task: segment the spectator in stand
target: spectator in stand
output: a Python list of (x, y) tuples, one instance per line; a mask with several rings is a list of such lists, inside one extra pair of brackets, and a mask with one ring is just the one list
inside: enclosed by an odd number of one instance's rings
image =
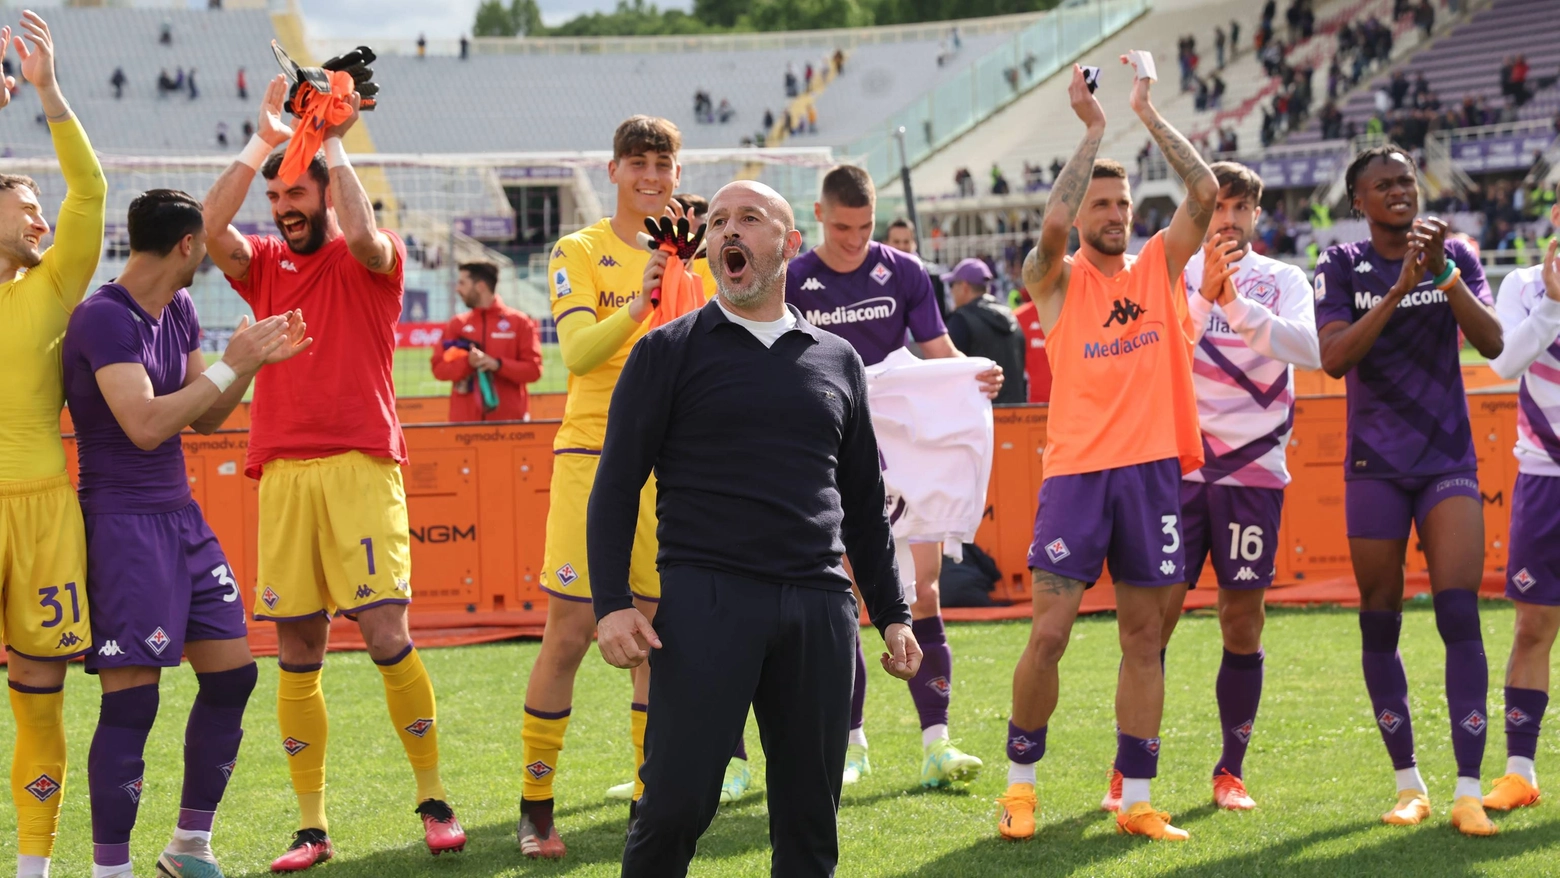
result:
[(991, 193), (994, 195), (1005, 195), (1010, 193), (1010, 187), (999, 165), (994, 162), (991, 169), (992, 186)]
[(1527, 101), (1532, 96), (1527, 87), (1526, 82), (1529, 72), (1529, 67), (1524, 54), (1517, 54), (1511, 70), (1511, 97), (1515, 105), (1519, 107)]
[(463, 61), (468, 59), (470, 43), (466, 35), (462, 33), (459, 39), (459, 58)]
[(1216, 68), (1221, 71), (1226, 67), (1226, 34), (1224, 30), (1221, 26), (1216, 26), (1215, 30), (1214, 43), (1216, 55)]
[[(117, 101), (122, 98), (123, 89), (128, 80), (122, 68), (117, 66), (110, 80), (111, 85), (114, 89), (114, 96)], [(8, 68), (5, 74), (9, 74)]]
[(1230, 25), (1230, 51), (1232, 58), (1239, 53), (1240, 35), (1241, 30), (1239, 21), (1232, 18)]
[(809, 93), (812, 89), (812, 85), (814, 73), (813, 65), (809, 62), (805, 65), (804, 72), (805, 91)]
[(975, 186), (971, 172), (967, 168), (961, 167), (955, 171), (954, 180), (961, 198), (975, 195)]
[(195, 78), (196, 69), (192, 67), (187, 73), (186, 82), (187, 89), (190, 100), (195, 100), (198, 96), (198, 91)]
[(720, 103), (716, 113), (717, 121), (722, 124), (728, 123), (735, 113), (734, 109), (727, 98), (723, 98)]
[(236, 83), (237, 93), (240, 100), (248, 100), (246, 69), (243, 66), (237, 69)]
[[(1050, 169), (1053, 186), (1064, 167), (1063, 161), (1058, 157), (1054, 157)], [(1560, 122), (1557, 122), (1557, 131), (1560, 131)]]
[(163, 45), (171, 45), (172, 41), (171, 23), (165, 20), (160, 24), (159, 43)]
[[(466, 348), (461, 355), (447, 358), (447, 352), (461, 348), (440, 346), (433, 351), (432, 370), (436, 379), (452, 382), (449, 417), (450, 422), (529, 420), (529, 396), (526, 386), (540, 379), (542, 371), (541, 345), (537, 325), (529, 316), (506, 305), (496, 292), (498, 269), (492, 263), (474, 262), (460, 265), (456, 292), (469, 310), (452, 318), (445, 328), (443, 342), (461, 341)], [(497, 405), (490, 408), (483, 396), (479, 374), (486, 374)]]
[(1423, 39), (1429, 39), (1433, 32), (1436, 14), (1433, 5), (1427, 0), (1421, 0), (1413, 14), (1415, 25), (1420, 29)]
[(1227, 89), (1226, 83), (1218, 73), (1214, 73), (1211, 77), (1211, 86), (1208, 98), (1208, 104), (1210, 108), (1216, 110), (1220, 108), (1222, 103), (1222, 98)]
[(1411, 7), (1411, 0), (1393, 0), (1391, 18), (1394, 22), (1409, 14)]
[(417, 58), (420, 60), (424, 59), (426, 55), (427, 42), (424, 34), (420, 33), (416, 43)]
[(834, 51), (832, 59), (835, 77), (843, 74), (844, 55), (843, 51), (838, 48)]
[(1343, 115), (1333, 100), (1330, 97), (1319, 112), (1319, 119), (1323, 140), (1332, 140), (1339, 139), (1342, 135)]
[(766, 108), (762, 119), (762, 125), (763, 129), (766, 133), (773, 130), (774, 124), (774, 117), (772, 111)]
[(1411, 87), (1403, 70), (1397, 70), (1392, 73), (1387, 91), (1390, 99), (1390, 110), (1396, 110), (1402, 109)]
[[(993, 278), (992, 270), (981, 259), (963, 259), (952, 271), (941, 278), (951, 297), (954, 308), (946, 320), (949, 339), (960, 353), (973, 357), (986, 357), (1001, 367), (1007, 376), (1021, 376), (1025, 369), (1025, 336), (1011, 310), (990, 294)], [(1027, 391), (1024, 381), (1009, 378), (992, 402), (996, 404), (1020, 404), (1026, 401)]]
[(242, 130), (244, 142), (247, 143), (254, 133), (254, 127), (251, 121), (245, 120)]
[(798, 81), (797, 74), (794, 62), (788, 61), (784, 73), (784, 77), (785, 89), (787, 97), (793, 98), (797, 96), (798, 88)]
[(219, 146), (225, 148), (229, 145), (228, 134), (228, 124), (224, 121), (219, 121), (216, 126), (216, 140)]

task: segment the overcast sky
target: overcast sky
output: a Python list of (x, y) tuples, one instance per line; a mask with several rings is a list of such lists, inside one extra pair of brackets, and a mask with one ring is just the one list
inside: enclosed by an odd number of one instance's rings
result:
[[(425, 0), (301, 0), (310, 36), (318, 38), (414, 38), (421, 32), (431, 39), (454, 39), (470, 29), (479, 0), (445, 0), (439, 3), (430, 3)], [(545, 23), (558, 24), (581, 13), (615, 8), (617, 0), (539, 0)], [(655, 4), (661, 8), (691, 8), (691, 0), (661, 0)]]

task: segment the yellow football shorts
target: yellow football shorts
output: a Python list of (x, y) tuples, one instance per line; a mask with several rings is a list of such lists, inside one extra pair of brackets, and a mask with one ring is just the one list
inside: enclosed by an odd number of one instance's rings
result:
[[(586, 523), (588, 502), (599, 462), (599, 454), (556, 453), (551, 480), (543, 565), (539, 583), (545, 593), (565, 600), (589, 603), (591, 596), (586, 544)], [(630, 587), (635, 596), (647, 600), (658, 601), (661, 593), (656, 561), (657, 552), (655, 503), (657, 498), (653, 475), (641, 491), (638, 518), (631, 558)]]
[(91, 646), (91, 630), (85, 585), (86, 551), (83, 519), (75, 490), (65, 474), (49, 478), (16, 482), (0, 482), (0, 589), (3, 593), (3, 638), (10, 651), (26, 658), (49, 661), (64, 660), (87, 653)]
[(354, 451), (323, 458), (266, 462), (259, 485), (259, 548), (255, 619), (289, 621), (334, 612), (349, 616), (375, 605), (410, 602), (410, 539), (407, 506), (400, 468), (394, 461)]

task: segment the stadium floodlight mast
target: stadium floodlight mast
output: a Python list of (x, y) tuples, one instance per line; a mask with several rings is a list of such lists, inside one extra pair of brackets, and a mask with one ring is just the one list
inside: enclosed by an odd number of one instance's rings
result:
[(900, 175), (906, 207), (906, 213), (911, 225), (912, 233), (916, 248), (916, 252), (920, 252), (919, 243), (919, 224), (917, 218), (905, 143), (906, 130), (905, 126), (899, 126), (895, 132), (901, 162)]

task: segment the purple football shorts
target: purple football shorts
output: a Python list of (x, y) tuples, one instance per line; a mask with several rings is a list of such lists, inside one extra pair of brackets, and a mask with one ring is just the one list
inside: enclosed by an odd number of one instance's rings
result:
[(1448, 498), (1463, 496), (1482, 502), (1476, 470), (1431, 476), (1383, 479), (1356, 479), (1345, 482), (1346, 531), (1349, 538), (1392, 540), (1404, 540), (1409, 537), (1411, 525), (1423, 530), (1425, 518), (1434, 507)]
[(1219, 587), (1231, 589), (1268, 588), (1276, 575), (1276, 558), (1284, 497), (1283, 489), (1222, 485), (1184, 480), (1181, 487), (1182, 527), (1185, 540), (1188, 582), (1195, 588), (1206, 559), (1210, 557)]
[(1093, 585), (1107, 562), (1113, 582), (1138, 586), (1167, 586), (1186, 581), (1179, 492), (1181, 479), (1179, 463), (1174, 458), (1089, 473), (1058, 475), (1045, 478), (1041, 486), (1033, 540), (1028, 557), (1030, 567)]
[(1513, 600), (1549, 606), (1560, 605), (1560, 477), (1520, 473), (1513, 494), (1508, 556), (1506, 595)]

